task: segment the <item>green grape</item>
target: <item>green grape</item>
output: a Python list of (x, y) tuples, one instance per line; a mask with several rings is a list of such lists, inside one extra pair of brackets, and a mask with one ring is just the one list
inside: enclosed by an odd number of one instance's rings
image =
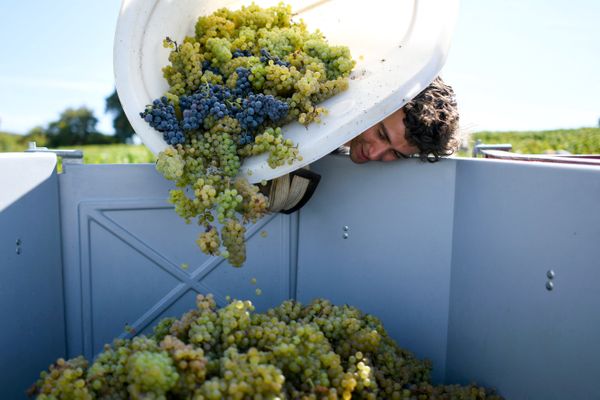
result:
[(228, 259), (230, 264), (237, 267), (241, 267), (246, 258), (245, 233), (245, 227), (238, 221), (234, 219), (228, 219), (222, 229), (221, 236), (223, 243), (229, 253)]
[(191, 218), (195, 217), (198, 213), (197, 209), (198, 209), (197, 202), (190, 198), (185, 194), (183, 190), (171, 190), (170, 193), (169, 202), (175, 205), (175, 211), (187, 222), (185, 223), (190, 223)]
[(82, 356), (67, 361), (60, 359), (40, 375), (40, 379), (31, 387), (30, 394), (40, 399), (248, 399), (447, 399), (498, 400), (502, 398), (492, 390), (474, 385), (432, 385), (430, 378), (431, 363), (417, 359), (390, 338), (380, 320), (348, 305), (337, 306), (324, 299), (317, 299), (305, 306), (296, 301), (288, 300), (264, 313), (256, 313), (252, 302), (232, 299), (222, 308), (218, 308), (213, 296), (198, 294), (195, 308), (178, 319), (167, 318), (159, 322), (152, 337), (139, 336), (129, 340), (117, 340), (111, 345), (106, 345), (90, 367)]
[(201, 63), (203, 58), (200, 52), (200, 45), (199, 43), (188, 40), (171, 52), (169, 58), (171, 65), (168, 65), (163, 68), (163, 74), (170, 87), (169, 93), (179, 96), (192, 93), (200, 85), (202, 76)]
[[(250, 50), (250, 51), (254, 49), (254, 44), (256, 40), (256, 30), (250, 27), (241, 26), (236, 30), (236, 35), (231, 44), (231, 47), (236, 49), (243, 50)], [(235, 68), (229, 71), (229, 73), (234, 72)]]
[(168, 147), (163, 151), (159, 153), (158, 159), (156, 163), (156, 169), (167, 179), (176, 181), (182, 177), (184, 171), (185, 163), (183, 159), (179, 153), (172, 147)]
[(216, 74), (212, 71), (208, 70), (203, 73), (201, 78), (200, 79), (201, 84), (210, 84), (214, 85), (223, 84), (223, 78), (220, 74)]
[(225, 223), (225, 219), (230, 219), (234, 217), (236, 209), (242, 201), (243, 197), (237, 193), (236, 189), (226, 189), (222, 192), (221, 192), (217, 198), (217, 202), (218, 204), (216, 210), (217, 218), (220, 223)]
[[(230, 61), (221, 66), (222, 73), (230, 78), (237, 78), (237, 74), (236, 69), (240, 67), (244, 68), (249, 69), (260, 66), (264, 66), (259, 57), (254, 55), (250, 56), (242, 56), (231, 59)], [(235, 86), (231, 84), (230, 88), (234, 88)], [(233, 81), (230, 83), (234, 83)]]
[(281, 128), (277, 127), (276, 129), (268, 128), (263, 132), (255, 137), (255, 144), (247, 145), (239, 150), (238, 153), (243, 157), (269, 152), (268, 163), (273, 169), (286, 163), (286, 162), (290, 164), (295, 160), (302, 160), (297, 148), (291, 140), (283, 138)]
[(204, 253), (211, 255), (219, 255), (219, 249), (221, 244), (218, 232), (216, 228), (212, 227), (209, 230), (200, 234), (197, 243), (198, 245)]
[(85, 374), (89, 363), (81, 356), (69, 360), (59, 359), (50, 367), (48, 372), (42, 372), (38, 381), (29, 391), (30, 395), (37, 395), (36, 399), (45, 400), (61, 399), (84, 400), (91, 400), (93, 398), (86, 385)]
[(229, 19), (218, 15), (219, 11), (216, 12), (216, 13), (210, 16), (200, 17), (195, 26), (196, 39), (202, 44), (204, 44), (211, 38), (230, 38), (235, 29), (235, 23)]
[(128, 390), (132, 399), (161, 398), (174, 387), (179, 378), (177, 371), (173, 365), (173, 361), (166, 352), (140, 351), (132, 355), (128, 360), (127, 366)]
[(231, 47), (231, 43), (227, 39), (223, 38), (211, 38), (206, 41), (206, 47), (208, 51), (205, 55), (205, 59), (209, 59), (213, 64), (218, 65), (223, 64), (228, 61), (232, 59)]
[(208, 361), (204, 354), (204, 350), (185, 343), (174, 336), (165, 336), (160, 344), (161, 348), (169, 354), (180, 378), (172, 389), (172, 393), (179, 398), (191, 398), (195, 390), (195, 388), (204, 382), (206, 377)]
[(274, 64), (273, 61), (269, 61), (269, 64), (264, 67), (264, 77), (265, 81), (262, 87), (264, 93), (279, 96), (289, 96), (297, 90), (298, 82), (303, 79), (302, 73), (292, 66), (291, 68), (284, 66)]
[(245, 222), (255, 222), (264, 216), (268, 211), (268, 198), (260, 192), (258, 186), (249, 184), (246, 179), (239, 178), (234, 181), (234, 186), (238, 193), (242, 196), (243, 199), (236, 210), (243, 215)]
[(165, 318), (158, 323), (153, 329), (153, 333), (152, 337), (155, 341), (159, 342), (166, 336), (170, 333), (171, 328), (177, 319), (170, 317), (169, 318)]

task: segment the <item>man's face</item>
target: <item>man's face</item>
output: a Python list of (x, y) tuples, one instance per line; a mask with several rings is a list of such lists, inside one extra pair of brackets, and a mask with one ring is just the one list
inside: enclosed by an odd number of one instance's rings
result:
[(405, 158), (419, 152), (418, 148), (410, 144), (405, 138), (404, 111), (401, 109), (389, 116), (379, 123), (371, 127), (355, 138), (349, 143), (351, 160), (356, 163), (364, 163), (370, 161), (391, 161), (401, 158)]

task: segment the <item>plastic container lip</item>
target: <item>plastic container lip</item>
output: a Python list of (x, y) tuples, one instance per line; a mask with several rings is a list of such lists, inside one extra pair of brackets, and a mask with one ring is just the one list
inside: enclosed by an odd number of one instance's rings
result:
[[(451, 36), (458, 14), (458, 0), (371, 0), (367, 3), (355, 0), (318, 0), (313, 2), (291, 0), (292, 9), (306, 22), (309, 30), (321, 30), (331, 44), (348, 46), (357, 64), (351, 76), (349, 89), (321, 103), (329, 111), (320, 124), (311, 124), (307, 127), (297, 123), (284, 126), (284, 135), (296, 142), (304, 160), (272, 169), (267, 165), (267, 154), (251, 157), (244, 161), (241, 172), (252, 183), (275, 178), (315, 161), (334, 150), (403, 106), (427, 86), (439, 73), (447, 57)], [(116, 87), (125, 112), (134, 129), (148, 148), (156, 154), (168, 146), (159, 134), (138, 116), (145, 106), (168, 91), (168, 85), (162, 75), (162, 68), (167, 65), (169, 51), (162, 46), (163, 39), (168, 36), (178, 41), (193, 34), (195, 22), (199, 16), (209, 14), (221, 7), (236, 9), (252, 1), (179, 0), (123, 0), (116, 31), (114, 47), (114, 70)], [(255, 0), (262, 7), (275, 5), (279, 1)]]

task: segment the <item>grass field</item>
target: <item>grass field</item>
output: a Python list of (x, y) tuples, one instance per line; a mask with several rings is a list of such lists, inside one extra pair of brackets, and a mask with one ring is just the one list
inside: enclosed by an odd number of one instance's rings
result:
[[(102, 164), (143, 163), (151, 163), (155, 162), (155, 158), (151, 151), (143, 145), (111, 144), (109, 145), (92, 145), (80, 146), (60, 147), (60, 149), (75, 149), (82, 150), (84, 154), (84, 163), (91, 164)], [(23, 136), (0, 132), (0, 152), (21, 152), (27, 149), (28, 145), (28, 139)], [(39, 148), (43, 146), (43, 143), (38, 143)], [(59, 172), (60, 170), (60, 159), (59, 161)]]
[(64, 149), (76, 149), (83, 150), (84, 156), (84, 163), (91, 164), (105, 164), (112, 163), (116, 164), (139, 163), (151, 163), (155, 162), (155, 157), (151, 151), (146, 147), (142, 145), (110, 144), (112, 145), (93, 145), (74, 147), (64, 147)]
[(487, 144), (511, 143), (513, 147), (513, 152), (528, 154), (540, 154), (548, 152), (555, 152), (560, 150), (567, 151), (573, 154), (600, 154), (600, 128), (580, 128), (580, 129), (522, 132), (478, 132), (472, 135), (469, 145), (469, 150), (472, 150), (474, 142), (478, 139)]
[(4, 132), (0, 132), (0, 152), (11, 152), (22, 151), (27, 148), (27, 140), (24, 136), (12, 134)]
[[(600, 154), (600, 128), (580, 128), (580, 129), (522, 132), (478, 132), (471, 135), (468, 145), (468, 149), (464, 149), (459, 155), (467, 156), (471, 154), (474, 142), (478, 139), (487, 144), (502, 143), (512, 143), (514, 152), (526, 154), (538, 154), (555, 152), (561, 150), (567, 151), (574, 154)], [(110, 144), (112, 145), (92, 145), (72, 147), (65, 147), (65, 149), (78, 149), (84, 151), (84, 163), (93, 164), (122, 163), (153, 163), (155, 159), (154, 155), (143, 145)], [(23, 136), (0, 132), (0, 152), (21, 152), (27, 148), (29, 139)]]
[[(143, 145), (111, 144), (107, 145), (90, 145), (75, 147), (63, 147), (60, 149), (77, 149), (83, 151), (84, 159), (84, 164), (118, 164), (141, 163), (153, 163), (157, 160), (154, 155), (148, 148)], [(58, 166), (58, 172), (62, 172), (62, 160), (59, 159)]]

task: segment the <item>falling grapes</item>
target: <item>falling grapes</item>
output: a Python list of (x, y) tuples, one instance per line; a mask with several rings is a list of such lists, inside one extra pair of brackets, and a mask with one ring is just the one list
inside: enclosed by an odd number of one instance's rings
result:
[(170, 89), (139, 114), (151, 127), (160, 132), (169, 147), (159, 154), (156, 168), (167, 179), (174, 181), (178, 189), (172, 190), (169, 199), (178, 214), (188, 222), (197, 221), (203, 228), (196, 242), (205, 254), (227, 258), (232, 265), (241, 266), (245, 261), (245, 224), (255, 222), (268, 212), (268, 200), (257, 187), (237, 176), (244, 158), (264, 153), (268, 153), (268, 164), (274, 168), (302, 159), (295, 144), (285, 137), (281, 126), (293, 121), (308, 124), (319, 121), (325, 109), (316, 104), (348, 88), (348, 76), (355, 64), (347, 47), (329, 45), (322, 33), (309, 31), (304, 23), (292, 21), (291, 7), (282, 3), (275, 7), (262, 8), (254, 4), (234, 11), (222, 8), (210, 15), (200, 17), (196, 23), (194, 36), (186, 37), (179, 43), (168, 36), (162, 44), (170, 50), (169, 63), (162, 71)]
[(183, 315), (180, 319), (166, 318), (158, 323), (151, 337), (139, 336), (129, 340), (117, 339), (89, 363), (82, 357), (67, 360), (61, 359), (44, 371), (29, 392), (38, 399), (257, 399), (407, 399), (416, 400), (439, 399), (497, 400), (502, 398), (491, 390), (475, 385), (432, 385), (430, 378), (431, 363), (419, 360), (392, 340), (379, 320), (351, 306), (338, 306), (320, 298), (307, 305), (288, 300), (262, 314), (255, 312), (250, 301), (231, 300), (223, 308), (218, 308), (212, 296), (197, 295), (196, 308)]

